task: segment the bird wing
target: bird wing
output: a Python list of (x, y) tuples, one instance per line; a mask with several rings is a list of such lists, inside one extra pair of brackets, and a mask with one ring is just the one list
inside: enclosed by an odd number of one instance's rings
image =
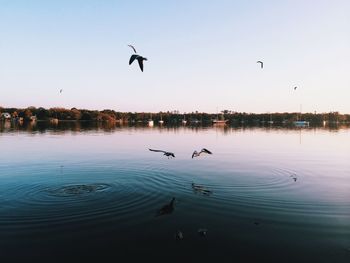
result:
[(139, 55), (135, 55), (135, 54), (131, 56), (129, 61), (129, 65), (131, 65), (134, 60), (139, 57)]
[(136, 54), (137, 52), (134, 46), (130, 45), (127, 46), (131, 47), (134, 51)]
[(166, 153), (166, 151), (161, 150), (149, 149), (150, 151), (157, 152), (161, 152)]
[(256, 62), (261, 64), (261, 68), (263, 68), (263, 62), (262, 61), (258, 61)]
[(192, 155), (192, 159), (197, 153), (198, 155), (197, 151), (194, 151)]
[(143, 73), (143, 58), (139, 56), (137, 59), (141, 70)]
[(208, 154), (212, 154), (213, 153), (205, 148), (204, 148), (200, 151)]

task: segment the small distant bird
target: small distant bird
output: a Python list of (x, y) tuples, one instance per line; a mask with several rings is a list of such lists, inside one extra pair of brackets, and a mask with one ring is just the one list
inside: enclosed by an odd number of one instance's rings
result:
[(294, 90), (298, 89), (296, 88), (298, 87), (294, 87)]
[(265, 64), (261, 61), (257, 61), (257, 63), (260, 63), (261, 69), (263, 68), (263, 64)]
[(137, 54), (135, 53), (137, 53), (135, 47), (131, 45), (127, 45), (132, 48), (135, 54), (134, 54), (130, 57), (129, 64), (130, 66), (136, 58), (136, 61), (137, 59), (140, 68), (143, 73), (143, 61), (147, 61), (147, 58), (141, 56)]
[(175, 154), (174, 153), (161, 150), (149, 149), (151, 151), (156, 152), (160, 152), (164, 153), (164, 155), (168, 157), (169, 158), (170, 158), (174, 157), (175, 159)]
[(295, 174), (293, 174), (289, 176), (294, 180), (295, 183), (297, 180), (297, 175)]
[(168, 214), (171, 214), (173, 212), (174, 208), (175, 197), (173, 197), (169, 204), (164, 205), (164, 206), (157, 211), (157, 215), (155, 216), (160, 216)]
[(192, 158), (200, 156), (200, 154), (204, 153), (208, 154), (212, 154), (213, 153), (205, 148), (202, 148), (200, 152), (194, 151), (192, 155)]
[(59, 89), (61, 90), (58, 92), (62, 93), (63, 89)]

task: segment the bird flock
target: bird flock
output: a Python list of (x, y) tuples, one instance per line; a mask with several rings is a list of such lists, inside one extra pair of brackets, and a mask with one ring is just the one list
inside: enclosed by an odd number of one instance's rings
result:
[[(128, 46), (134, 51), (134, 54), (132, 54), (129, 60), (129, 65), (131, 65), (135, 59), (137, 60), (142, 73), (144, 68), (143, 61), (147, 61), (147, 58), (146, 58), (142, 56), (137, 54), (136, 48), (132, 45), (129, 44)], [(258, 60), (257, 63), (260, 64), (260, 68), (263, 69), (264, 67), (264, 62), (260, 60)], [(294, 92), (297, 88), (298, 87), (294, 87)]]

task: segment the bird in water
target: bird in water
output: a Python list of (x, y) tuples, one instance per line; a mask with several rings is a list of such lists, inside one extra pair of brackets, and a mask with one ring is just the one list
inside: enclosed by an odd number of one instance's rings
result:
[(263, 68), (263, 64), (265, 64), (261, 61), (257, 61), (258, 64), (259, 62), (262, 70)]
[(295, 174), (293, 174), (289, 176), (294, 180), (295, 183), (297, 180), (297, 175)]
[(141, 56), (137, 54), (137, 52), (134, 46), (130, 45), (127, 45), (132, 48), (135, 54), (134, 54), (130, 57), (129, 64), (130, 66), (136, 58), (136, 61), (137, 59), (140, 68), (143, 73), (143, 61), (147, 61), (147, 58)]
[(168, 214), (171, 214), (173, 212), (174, 208), (175, 197), (173, 197), (169, 204), (164, 205), (163, 207), (158, 210), (156, 216), (160, 216)]
[(205, 148), (202, 148), (200, 152), (194, 151), (192, 155), (192, 158), (200, 156), (200, 154), (204, 153), (208, 154), (212, 154), (213, 153)]
[(192, 190), (193, 188), (194, 192), (198, 192), (203, 194), (204, 195), (209, 195), (213, 193), (212, 191), (208, 189), (203, 186), (194, 184), (193, 182), (192, 184)]
[(175, 154), (174, 153), (161, 150), (149, 149), (151, 151), (156, 152), (160, 152), (165, 153), (163, 154), (169, 158), (167, 159), (174, 157), (175, 159)]

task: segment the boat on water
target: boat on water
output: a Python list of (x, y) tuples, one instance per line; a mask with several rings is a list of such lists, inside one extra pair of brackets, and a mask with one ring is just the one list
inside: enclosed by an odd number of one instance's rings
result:
[(225, 124), (229, 121), (227, 120), (223, 120), (213, 119), (212, 122), (214, 124)]
[(185, 120), (185, 115), (184, 113), (184, 118), (182, 120), (182, 124), (184, 124), (184, 126), (187, 122), (186, 118)]
[(218, 111), (217, 109), (217, 117), (211, 121), (213, 122), (211, 123), (218, 125), (225, 125), (228, 121), (227, 119), (226, 121), (223, 114), (220, 114), (219, 116)]
[(298, 127), (308, 127), (309, 126), (309, 122), (307, 121), (294, 121), (294, 125)]
[(297, 115), (297, 120), (293, 122), (295, 126), (300, 127), (307, 127), (309, 126), (309, 122), (304, 120), (300, 120), (302, 117), (302, 104), (300, 104), (300, 112), (298, 117)]
[(154, 125), (154, 121), (151, 119), (148, 120), (148, 125), (149, 127), (153, 127)]
[(164, 121), (162, 119), (162, 115), (160, 115), (160, 119), (158, 123), (162, 125), (163, 123), (164, 125)]
[(149, 127), (153, 127), (154, 125), (154, 121), (152, 119), (152, 115), (151, 113), (150, 118), (148, 121), (148, 125)]

